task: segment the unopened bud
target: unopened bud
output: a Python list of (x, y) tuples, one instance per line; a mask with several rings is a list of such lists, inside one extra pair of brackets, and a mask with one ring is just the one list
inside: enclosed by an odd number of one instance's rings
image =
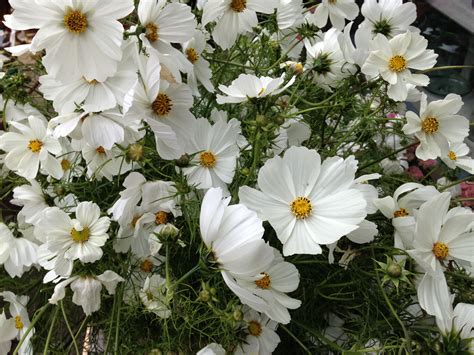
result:
[(243, 318), (243, 312), (239, 309), (238, 309), (233, 312), (233, 319), (237, 321), (241, 321)]
[(130, 144), (128, 151), (128, 158), (133, 161), (139, 161), (143, 158), (144, 154), (144, 149), (143, 145), (136, 143), (131, 145)]
[(201, 290), (203, 291), (200, 291), (199, 296), (199, 300), (201, 300), (203, 302), (208, 302), (210, 300), (211, 296), (209, 292), (210, 291), (205, 290)]
[(390, 277), (395, 278), (399, 278), (402, 274), (402, 268), (399, 264), (395, 263), (391, 263), (387, 268), (387, 273)]
[(189, 156), (186, 154), (185, 154), (180, 157), (180, 158), (175, 161), (175, 164), (179, 167), (185, 167), (189, 165), (189, 160), (190, 162)]

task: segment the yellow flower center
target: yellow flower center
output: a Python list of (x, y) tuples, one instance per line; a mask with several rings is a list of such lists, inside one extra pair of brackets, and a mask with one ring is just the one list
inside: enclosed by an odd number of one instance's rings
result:
[(155, 223), (158, 225), (166, 224), (168, 222), (169, 218), (169, 216), (167, 212), (162, 211), (158, 211), (155, 215)]
[(99, 83), (96, 79), (88, 80), (86, 78), (87, 83), (91, 85), (95, 85)]
[(271, 279), (269, 275), (267, 273), (263, 273), (264, 276), (260, 279), (255, 281), (255, 285), (256, 284), (258, 288), (265, 289), (271, 288), (270, 287), (271, 283)]
[(334, 4), (338, 1), (336, 0), (328, 0), (328, 3), (330, 4)]
[(261, 335), (262, 331), (262, 327), (260, 323), (254, 320), (253, 320), (248, 323), (248, 330), (251, 335), (257, 337)]
[(141, 263), (140, 268), (140, 270), (144, 272), (149, 273), (153, 270), (153, 264), (150, 260), (146, 259)]
[(83, 243), (88, 241), (90, 236), (90, 233), (89, 228), (85, 227), (82, 231), (77, 231), (74, 227), (71, 231), (70, 234), (74, 242), (79, 243)]
[(195, 64), (198, 59), (199, 59), (199, 55), (195, 49), (193, 48), (187, 48), (186, 51), (187, 59), (193, 64)]
[(18, 315), (16, 316), (15, 317), (15, 328), (19, 330), (23, 329), (24, 325), (20, 316)]
[(246, 0), (232, 0), (231, 5), (230, 3), (230, 8), (234, 11), (239, 13), (244, 11), (246, 8)]
[(146, 30), (145, 32), (145, 36), (149, 41), (153, 42), (157, 41), (159, 37), (158, 35), (158, 31), (159, 27), (155, 24), (154, 23), (150, 23), (145, 26)]
[(306, 218), (310, 215), (312, 211), (312, 207), (311, 202), (308, 198), (304, 197), (298, 197), (291, 203), (290, 207), (291, 211), (293, 214), (297, 219), (304, 219)]
[(40, 140), (36, 139), (34, 140), (30, 140), (28, 144), (27, 148), (34, 153), (37, 153), (41, 151), (43, 144)]
[(449, 151), (448, 154), (449, 159), (453, 161), (456, 161), (457, 160), (457, 156), (456, 155), (453, 151)]
[(96, 148), (96, 152), (100, 154), (105, 154), (105, 150), (104, 147), (100, 146)]
[(169, 96), (163, 93), (159, 93), (156, 98), (153, 102), (152, 105), (152, 109), (157, 115), (161, 116), (165, 116), (170, 113), (171, 110), (173, 106), (172, 101)]
[(449, 250), (448, 246), (446, 244), (439, 242), (437, 242), (433, 244), (433, 248), (432, 250), (435, 256), (438, 260), (444, 260), (448, 256)]
[(395, 218), (407, 216), (409, 215), (408, 211), (404, 208), (400, 208), (400, 209), (394, 212), (394, 216)]
[(216, 163), (216, 159), (215, 155), (211, 152), (210, 151), (206, 151), (206, 152), (201, 153), (199, 158), (200, 160), (200, 164), (204, 167), (208, 168), (212, 168), (215, 167)]
[(60, 164), (61, 164), (62, 169), (65, 171), (69, 170), (71, 168), (71, 164), (69, 160), (65, 159), (63, 159)]
[(389, 69), (394, 72), (400, 72), (406, 69), (407, 62), (405, 58), (403, 56), (397, 55), (390, 58), (388, 65)]
[(70, 10), (64, 17), (64, 23), (69, 32), (73, 33), (78, 34), (85, 32), (88, 26), (88, 21), (86, 15), (81, 12), (77, 10)]
[(422, 122), (421, 128), (423, 132), (424, 132), (427, 134), (432, 134), (436, 133), (439, 129), (439, 121), (434, 117), (426, 117)]

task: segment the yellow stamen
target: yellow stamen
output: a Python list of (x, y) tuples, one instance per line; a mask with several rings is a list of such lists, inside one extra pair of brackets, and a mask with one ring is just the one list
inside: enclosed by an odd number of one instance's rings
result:
[(400, 209), (394, 212), (394, 216), (395, 218), (407, 216), (409, 215), (408, 211), (404, 208), (400, 208)]
[(421, 127), (422, 131), (426, 133), (427, 134), (432, 134), (436, 133), (439, 129), (439, 121), (434, 117), (425, 117), (427, 118), (423, 119)]
[(65, 16), (64, 17), (64, 23), (69, 32), (73, 33), (78, 34), (85, 32), (88, 26), (88, 21), (86, 15), (81, 12), (77, 10), (69, 10)]
[(64, 172), (65, 171), (66, 171), (70, 169), (71, 168), (71, 164), (69, 160), (65, 159), (63, 159), (60, 164), (61, 164), (61, 166)]
[(100, 154), (105, 154), (105, 150), (104, 147), (100, 146), (96, 148), (96, 152)]
[(153, 102), (152, 105), (152, 109), (157, 115), (161, 116), (165, 116), (171, 112), (173, 106), (172, 101), (169, 96), (163, 93), (159, 93), (156, 98)]
[(42, 148), (43, 144), (44, 143), (37, 139), (33, 140), (30, 140), (27, 147), (31, 152), (36, 153), (40, 152)]
[(19, 330), (23, 329), (24, 325), (20, 316), (18, 315), (16, 316), (15, 317), (15, 328)]
[(406, 69), (407, 62), (405, 58), (403, 56), (397, 55), (390, 58), (388, 65), (389, 69), (394, 72), (400, 72)]
[(456, 161), (457, 160), (457, 156), (456, 155), (453, 151), (449, 151), (448, 154), (449, 159), (453, 161)]
[(149, 41), (153, 42), (157, 41), (159, 37), (158, 35), (158, 31), (159, 27), (155, 24), (154, 23), (150, 23), (145, 26), (146, 30), (145, 32), (145, 36)]
[(261, 335), (262, 331), (262, 327), (260, 323), (254, 320), (253, 320), (248, 323), (248, 330), (251, 335), (257, 337)]
[(146, 259), (141, 263), (140, 268), (140, 270), (144, 272), (149, 273), (153, 270), (153, 264), (150, 260)]
[(197, 52), (194, 48), (187, 48), (186, 51), (187, 59), (193, 64), (195, 64), (199, 58), (199, 54)]
[(312, 211), (312, 207), (311, 202), (308, 198), (304, 197), (298, 197), (291, 203), (290, 207), (291, 211), (296, 218), (299, 219), (304, 219), (308, 217), (311, 213)]
[(74, 242), (79, 243), (83, 243), (88, 241), (90, 236), (90, 233), (89, 228), (85, 227), (82, 231), (77, 231), (74, 227), (71, 231), (70, 234)]
[(258, 288), (265, 289), (266, 289), (270, 288), (271, 284), (271, 280), (270, 276), (266, 273), (262, 273), (264, 276), (260, 279), (255, 281), (255, 285), (256, 284)]
[(232, 0), (231, 5), (230, 3), (230, 8), (234, 11), (239, 13), (244, 11), (246, 8), (246, 0)]
[(449, 253), (449, 249), (447, 245), (443, 243), (439, 242), (437, 242), (433, 244), (433, 248), (432, 250), (435, 256), (438, 260), (445, 260)]
[(210, 151), (206, 151), (206, 152), (201, 153), (199, 158), (200, 160), (200, 164), (204, 167), (208, 168), (212, 168), (216, 166), (216, 159), (215, 155), (211, 152)]
[(162, 211), (158, 211), (155, 215), (155, 223), (158, 225), (166, 224), (168, 222), (169, 218), (169, 216), (167, 212)]

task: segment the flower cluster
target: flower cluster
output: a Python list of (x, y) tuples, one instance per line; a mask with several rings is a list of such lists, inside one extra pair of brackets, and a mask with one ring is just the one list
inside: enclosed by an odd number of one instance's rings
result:
[[(417, 6), (397, 0), (365, 0), (360, 10), (355, 0), (290, 1), (286, 0), (205, 0), (191, 6), (185, 1), (150, 0), (74, 1), (10, 0), (12, 11), (3, 22), (13, 31), (35, 30), (32, 42), (7, 49), (9, 53), (0, 82), (3, 119), (0, 135), (0, 190), (6, 202), (0, 225), (0, 296), (11, 306), (0, 314), (0, 353), (8, 353), (17, 338), (16, 352), (58, 352), (83, 351), (152, 353), (173, 352), (208, 354), (270, 354), (278, 347), (291, 354), (297, 346), (308, 353), (402, 349), (413, 351), (412, 335), (424, 351), (472, 349), (474, 300), (468, 291), (474, 281), (474, 214), (449, 190), (474, 174), (474, 162), (464, 141), (469, 133), (469, 120), (458, 114), (464, 103), (455, 93), (430, 103), (422, 89), (428, 85), (437, 56), (414, 25)], [(406, 327), (427, 321), (438, 326), (410, 332)], [(421, 103), (418, 113), (405, 109), (406, 102)], [(443, 183), (431, 179), (445, 176), (454, 179)], [(25, 65), (22, 55), (34, 59)]]

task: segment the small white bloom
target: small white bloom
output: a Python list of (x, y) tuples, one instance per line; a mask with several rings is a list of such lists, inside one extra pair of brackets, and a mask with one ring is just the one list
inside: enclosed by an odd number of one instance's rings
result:
[(223, 49), (229, 49), (235, 42), (239, 34), (243, 34), (247, 32), (251, 32), (258, 24), (257, 12), (268, 14), (273, 13), (277, 4), (276, 0), (208, 0), (203, 9), (202, 25), (204, 26), (213, 21), (217, 22), (212, 34), (214, 41)]
[(230, 86), (219, 85), (219, 89), (228, 96), (217, 95), (217, 101), (219, 104), (232, 103), (238, 103), (247, 101), (252, 98), (262, 98), (268, 96), (277, 95), (285, 90), (294, 83), (296, 77), (293, 77), (283, 86), (285, 74), (278, 78), (264, 77), (260, 77), (250, 74), (242, 74), (229, 85)]
[(113, 146), (110, 150), (102, 146), (92, 146), (84, 142), (81, 151), (83, 157), (87, 165), (87, 177), (94, 178), (99, 180), (104, 177), (111, 182), (113, 177), (127, 172), (132, 169), (132, 164), (126, 160), (126, 158), (122, 150), (118, 146)]
[(165, 286), (166, 280), (159, 275), (155, 274), (150, 277), (146, 278), (144, 285), (139, 294), (140, 298), (146, 309), (155, 314), (159, 317), (163, 319), (170, 317), (171, 313), (170, 309), (166, 305), (166, 294)]
[(311, 134), (311, 130), (308, 124), (301, 119), (296, 119), (292, 118), (287, 120), (279, 129), (278, 134), (274, 141), (272, 143), (272, 151), (274, 155), (279, 155), (283, 151), (292, 146), (301, 146), (302, 143), (310, 138)]
[(326, 25), (329, 18), (333, 27), (340, 30), (344, 28), (346, 19), (350, 20), (354, 20), (359, 13), (359, 8), (354, 0), (323, 0), (320, 4), (316, 6), (314, 13), (307, 13), (306, 20), (320, 28), (324, 27)]
[(196, 355), (225, 355), (226, 353), (225, 349), (219, 344), (215, 343), (211, 343), (197, 352)]
[(461, 143), (469, 133), (469, 121), (464, 117), (457, 114), (462, 107), (463, 103), (461, 97), (455, 94), (449, 94), (442, 100), (437, 100), (428, 103), (426, 95), (422, 95), (419, 116), (410, 110), (406, 114), (407, 122), (403, 127), (404, 134), (413, 135), (420, 140), (420, 144), (416, 150), (416, 156), (421, 160), (435, 159), (442, 156), (444, 152), (449, 152), (449, 143)]
[(193, 66), (193, 70), (188, 73), (188, 85), (192, 88), (194, 96), (200, 96), (198, 88), (198, 81), (202, 84), (207, 91), (214, 92), (214, 87), (210, 80), (212, 76), (212, 72), (208, 61), (202, 55), (205, 49), (207, 43), (205, 34), (200, 30), (196, 30), (192, 39), (189, 41), (183, 44), (183, 50), (188, 60)]
[(212, 126), (208, 120), (202, 118), (197, 120), (195, 129), (188, 148), (189, 153), (196, 153), (190, 163), (192, 166), (184, 168), (183, 171), (190, 185), (195, 185), (200, 189), (207, 189), (213, 187), (220, 187), (227, 191), (227, 185), (231, 183), (235, 173), (236, 164), (239, 152), (237, 140), (241, 132), (240, 123), (236, 119), (231, 122), (218, 121)]
[(379, 75), (389, 84), (388, 91), (388, 96), (395, 101), (405, 101), (408, 95), (409, 84), (423, 86), (427, 86), (429, 82), (429, 76), (422, 74), (414, 74), (410, 70), (423, 70), (432, 68), (436, 62), (437, 54), (432, 50), (427, 49), (428, 42), (424, 37), (417, 33), (408, 32), (398, 35), (389, 40), (384, 36), (380, 34), (373, 39), (371, 52), (362, 68), (363, 73), (372, 77)]
[(39, 221), (41, 217), (41, 213), (48, 207), (45, 200), (45, 196), (41, 187), (36, 180), (29, 180), (29, 185), (27, 184), (15, 187), (13, 190), (13, 198), (10, 202), (17, 206), (23, 206), (19, 214), (25, 217), (25, 221), (31, 224), (35, 224)]
[(469, 155), (469, 147), (464, 143), (452, 143), (449, 147), (449, 152), (443, 152), (443, 155), (441, 155), (441, 159), (449, 168), (454, 169), (458, 167), (466, 171), (471, 174), (474, 174), (474, 161)]
[(358, 225), (366, 216), (366, 203), (361, 192), (353, 188), (356, 169), (352, 163), (337, 157), (328, 158), (322, 164), (319, 154), (314, 150), (310, 150), (304, 147), (290, 147), (282, 158), (277, 156), (267, 161), (259, 171), (258, 184), (260, 191), (246, 186), (240, 188), (239, 193), (240, 200), (250, 208), (256, 211), (262, 219), (269, 221), (283, 245), (283, 255), (302, 254), (320, 254), (322, 250), (319, 244), (330, 244), (338, 240), (343, 236), (356, 229)]
[(10, 169), (14, 171), (19, 175), (29, 179), (34, 179), (37, 175), (40, 164), (42, 169), (52, 176), (59, 179), (63, 173), (59, 162), (52, 156), (61, 153), (61, 147), (58, 141), (47, 132), (45, 122), (41, 119), (33, 116), (29, 116), (27, 125), (19, 122), (10, 122), (11, 126), (15, 128), (18, 132), (8, 132), (0, 136), (0, 149), (7, 152), (4, 163)]

